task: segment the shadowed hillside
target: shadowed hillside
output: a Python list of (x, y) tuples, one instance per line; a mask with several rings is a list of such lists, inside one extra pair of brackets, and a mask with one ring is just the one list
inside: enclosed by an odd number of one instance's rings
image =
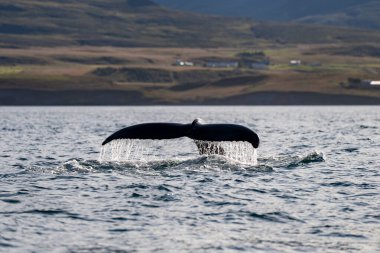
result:
[(374, 29), (380, 29), (380, 1), (371, 1), (371, 2), (353, 6), (333, 13), (322, 15), (307, 16), (295, 21), (304, 23), (315, 24), (331, 25), (340, 26), (347, 26), (367, 28)]
[(166, 47), (173, 46), (215, 46), (224, 45), (230, 41), (237, 43), (244, 43), (250, 36), (249, 23), (238, 20), (230, 20), (227, 27), (220, 18), (211, 18), (199, 15), (185, 14), (164, 9), (148, 0), (112, 0), (108, 1), (100, 0), (66, 1), (54, 0), (41, 1), (29, 0), (11, 0), (0, 3), (0, 45), (7, 46), (53, 46), (64, 45), (121, 46), (125, 47), (146, 46), (162, 46)]
[(174, 9), (199, 13), (238, 17), (248, 17), (260, 20), (275, 21), (294, 21), (304, 23), (319, 24), (343, 26), (380, 29), (380, 13), (379, 11), (380, 5), (379, 1), (375, 0), (310, 0), (306, 1), (302, 0), (236, 0), (232, 1), (228, 0), (194, 0), (190, 1), (184, 0), (154, 0), (155, 2)]
[(163, 8), (149, 0), (85, 0), (81, 1), (65, 0), (48, 0), (44, 1), (30, 0), (5, 0), (0, 3), (0, 47), (49, 46), (106, 46), (129, 47), (239, 47), (255, 46), (257, 42), (306, 43), (315, 43), (313, 30), (318, 33), (318, 42), (333, 43), (345, 40), (359, 42), (365, 39), (371, 41), (380, 41), (380, 35), (364, 31), (323, 27), (310, 28), (293, 24), (283, 24), (273, 23), (269, 25), (246, 19), (214, 17), (175, 11)]

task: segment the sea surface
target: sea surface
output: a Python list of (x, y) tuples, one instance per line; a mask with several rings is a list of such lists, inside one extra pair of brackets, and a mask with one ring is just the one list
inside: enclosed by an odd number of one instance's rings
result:
[[(0, 252), (322, 252), (380, 252), (380, 107), (0, 107)], [(189, 123), (199, 117), (209, 123), (227, 123), (242, 124), (257, 132), (261, 139), (261, 144), (257, 151), (257, 161), (239, 161), (239, 155), (234, 158), (215, 155), (209, 156), (199, 155), (193, 142), (186, 138), (167, 141), (138, 143), (130, 151), (136, 153), (126, 159), (101, 157), (101, 142), (115, 131), (130, 125), (146, 122), (168, 122)], [(245, 153), (244, 148), (237, 152)]]

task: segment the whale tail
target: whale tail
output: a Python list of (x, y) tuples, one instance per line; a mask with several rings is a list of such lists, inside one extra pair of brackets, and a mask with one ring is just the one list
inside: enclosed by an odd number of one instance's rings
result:
[(191, 125), (189, 124), (164, 123), (163, 123), (147, 123), (143, 124), (135, 125), (119, 130), (107, 138), (101, 145), (105, 145), (113, 140), (120, 139), (151, 139), (155, 140), (180, 138), (186, 136), (188, 131), (190, 131)]
[(224, 154), (224, 150), (219, 145), (207, 143), (197, 142), (198, 141), (218, 142), (229, 141), (243, 141), (251, 143), (254, 148), (258, 148), (260, 140), (257, 134), (244, 126), (232, 124), (203, 124), (200, 119), (196, 119), (190, 124), (164, 123), (148, 123), (130, 126), (116, 132), (107, 138), (101, 145), (105, 145), (113, 140), (120, 139), (151, 139), (155, 140), (179, 138), (184, 137), (188, 137), (194, 140), (201, 154)]

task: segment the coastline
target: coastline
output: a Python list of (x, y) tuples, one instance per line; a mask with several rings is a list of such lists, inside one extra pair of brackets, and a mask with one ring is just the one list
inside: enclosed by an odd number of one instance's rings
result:
[(76, 90), (52, 91), (24, 89), (0, 89), (0, 106), (77, 106), (111, 106), (134, 105), (138, 106), (151, 105), (224, 105), (228, 106), (241, 105), (338, 105), (380, 105), (380, 98), (364, 96), (327, 94), (308, 92), (257, 92), (217, 99), (213, 98), (205, 100), (190, 99), (179, 102), (162, 101), (155, 98), (148, 98), (143, 96), (143, 94), (137, 91), (113, 90)]

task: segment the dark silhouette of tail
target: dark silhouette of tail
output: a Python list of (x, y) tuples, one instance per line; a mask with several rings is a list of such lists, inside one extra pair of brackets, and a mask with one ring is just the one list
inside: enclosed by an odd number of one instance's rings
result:
[(119, 130), (107, 138), (102, 144), (103, 145), (107, 144), (113, 140), (120, 139), (169, 139), (180, 138), (186, 136), (191, 129), (191, 124), (162, 123), (147, 123), (143, 124), (135, 125)]
[[(101, 145), (105, 145), (113, 140), (120, 139), (154, 139), (158, 140), (165, 139), (171, 139), (184, 137), (188, 137), (194, 140), (218, 142), (225, 141), (245, 141), (251, 143), (254, 148), (258, 148), (260, 140), (257, 134), (248, 128), (240, 125), (230, 124), (202, 124), (201, 120), (197, 119), (191, 124), (163, 123), (148, 123), (130, 126), (116, 132), (107, 138)], [(214, 146), (212, 150), (218, 150)], [(207, 149), (203, 144), (202, 148)]]

